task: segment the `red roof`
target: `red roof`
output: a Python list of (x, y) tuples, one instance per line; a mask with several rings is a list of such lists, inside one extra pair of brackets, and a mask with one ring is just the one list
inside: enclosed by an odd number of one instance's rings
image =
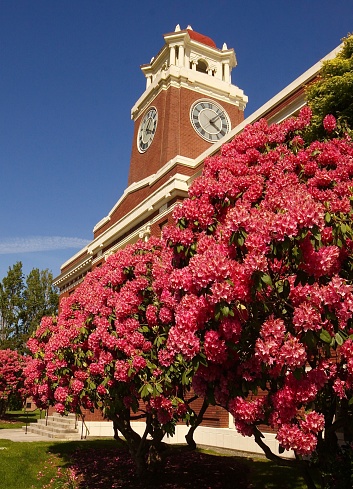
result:
[(188, 35), (189, 33), (190, 38), (196, 41), (209, 46), (215, 48), (217, 47), (214, 41), (210, 38), (204, 35), (189, 29), (187, 29)]

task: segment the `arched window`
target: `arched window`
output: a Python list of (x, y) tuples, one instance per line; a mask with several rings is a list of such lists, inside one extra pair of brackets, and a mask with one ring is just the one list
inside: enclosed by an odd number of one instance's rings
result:
[(208, 74), (207, 73), (208, 67), (207, 63), (203, 60), (198, 60), (198, 62), (196, 66), (196, 71), (204, 73)]

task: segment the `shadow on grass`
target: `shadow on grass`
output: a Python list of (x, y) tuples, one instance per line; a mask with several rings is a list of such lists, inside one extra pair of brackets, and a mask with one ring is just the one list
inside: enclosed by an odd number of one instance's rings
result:
[(194, 489), (195, 487), (209, 489), (248, 489), (252, 488), (271, 489), (301, 489), (305, 487), (302, 480), (294, 470), (288, 468), (278, 467), (266, 461), (248, 459), (237, 456), (225, 456), (194, 451), (185, 446), (173, 446), (168, 449), (164, 470), (153, 474), (146, 474), (140, 479), (136, 478), (134, 465), (124, 445), (113, 440), (96, 440), (90, 441), (63, 443), (58, 443), (50, 447), (50, 452), (60, 457), (64, 462), (64, 467), (73, 467), (82, 475), (81, 489)]
[[(37, 419), (40, 418), (40, 413), (39, 409), (34, 411), (27, 411), (29, 412), (21, 411), (7, 412), (4, 416), (0, 418), (0, 429), (8, 429), (19, 428), (28, 423), (32, 423), (37, 422)], [(44, 413), (42, 413), (42, 417), (44, 417)]]

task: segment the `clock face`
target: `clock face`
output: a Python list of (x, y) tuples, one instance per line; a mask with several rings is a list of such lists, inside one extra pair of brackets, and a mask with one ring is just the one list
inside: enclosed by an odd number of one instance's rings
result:
[(158, 119), (158, 115), (156, 107), (151, 107), (148, 111), (144, 116), (141, 122), (138, 133), (137, 140), (137, 144), (139, 152), (144, 153), (148, 149), (151, 144), (155, 134), (157, 126)]
[(190, 117), (193, 127), (202, 138), (210, 142), (216, 142), (228, 133), (230, 129), (230, 121), (228, 116), (224, 109), (218, 104), (211, 100), (199, 100), (192, 105), (190, 112)]

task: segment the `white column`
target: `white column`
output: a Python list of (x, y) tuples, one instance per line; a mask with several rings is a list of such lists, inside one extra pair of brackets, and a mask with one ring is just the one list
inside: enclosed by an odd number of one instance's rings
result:
[(181, 45), (179, 47), (178, 63), (179, 67), (183, 67), (184, 65), (184, 47), (185, 46)]
[(170, 65), (175, 65), (175, 46), (171, 46), (170, 49), (170, 55), (169, 57)]
[(230, 80), (230, 74), (229, 65), (228, 63), (224, 63), (224, 81), (228, 82), (229, 84)]

